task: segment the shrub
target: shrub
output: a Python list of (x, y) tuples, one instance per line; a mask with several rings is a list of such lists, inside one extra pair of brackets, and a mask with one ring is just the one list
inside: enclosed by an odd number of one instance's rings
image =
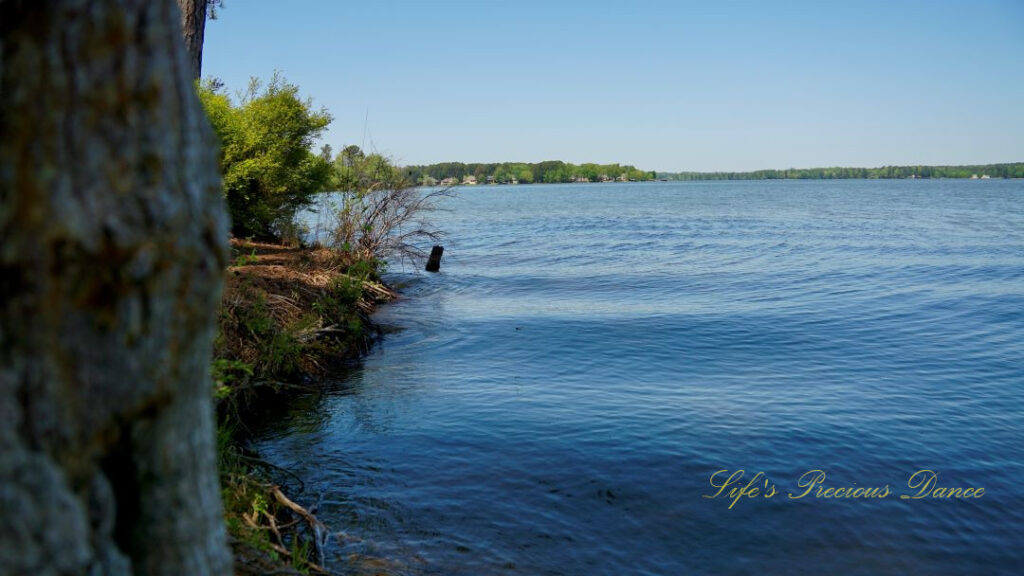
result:
[(335, 184), (341, 191), (340, 205), (334, 207), (335, 215), (328, 241), (329, 247), (347, 256), (346, 260), (357, 265), (372, 265), (374, 269), (368, 273), (378, 272), (385, 258), (395, 257), (418, 262), (426, 257), (429, 246), (439, 240), (441, 235), (426, 219), (427, 214), (436, 209), (439, 199), (450, 195), (449, 189), (424, 191), (416, 188), (412, 180), (386, 158), (378, 154), (365, 155), (357, 146), (347, 146), (334, 161)]
[(265, 86), (254, 78), (236, 106), (222, 91), (222, 84), (212, 79), (199, 87), (198, 92), (212, 126), (220, 141), (220, 162), (223, 175), (223, 189), (232, 219), (232, 233), (238, 237), (251, 237), (264, 240), (278, 240), (292, 231), (296, 211), (312, 202), (313, 195), (326, 189), (332, 178), (331, 164), (325, 159), (311, 152), (312, 145), (332, 120), (325, 110), (314, 110), (310, 101), (299, 98), (297, 86), (288, 83), (276, 73)]

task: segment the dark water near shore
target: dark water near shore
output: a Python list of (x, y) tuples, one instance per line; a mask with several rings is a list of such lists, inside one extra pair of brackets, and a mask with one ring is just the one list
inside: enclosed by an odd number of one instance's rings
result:
[[(378, 566), (345, 559), (379, 556), (397, 574), (563, 574), (567, 575), (801, 573), (809, 569), (831, 574), (1015, 574), (1024, 562), (1024, 181), (780, 181), (465, 188), (434, 219), (449, 232), (441, 274), (400, 274), (406, 298), (379, 311), (377, 321), (398, 328), (331, 395), (298, 408), (266, 432), (258, 447), (270, 461), (293, 470), (305, 480), (304, 504), (323, 494), (318, 515), (348, 536), (332, 540), (327, 561), (336, 570), (371, 574)], [(778, 492), (772, 498), (711, 499), (710, 476), (719, 469), (763, 472)], [(889, 497), (878, 499), (787, 498), (804, 471), (825, 470), (826, 486), (889, 487)], [(912, 472), (934, 469), (940, 486), (985, 488), (982, 499), (901, 500)]]

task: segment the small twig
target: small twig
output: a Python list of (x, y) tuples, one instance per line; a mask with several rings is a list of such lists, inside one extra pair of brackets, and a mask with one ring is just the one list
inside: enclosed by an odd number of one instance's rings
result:
[(277, 526), (275, 516), (268, 514), (267, 517), (269, 524), (270, 529), (276, 538), (278, 543), (278, 544), (284, 545), (284, 540)]

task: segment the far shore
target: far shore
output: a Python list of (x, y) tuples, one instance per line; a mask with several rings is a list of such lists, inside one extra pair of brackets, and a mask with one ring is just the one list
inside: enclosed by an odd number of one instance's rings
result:
[(774, 181), (861, 181), (921, 180), (926, 181), (959, 180), (995, 181), (1010, 180), (1024, 180), (1024, 176), (1019, 177), (995, 177), (981, 178), (959, 177), (935, 177), (931, 178), (917, 177), (865, 178), (762, 178), (700, 179), (678, 180), (663, 178), (652, 180), (609, 181), (585, 182), (499, 183), (473, 183), (469, 184), (463, 183), (419, 185), (418, 188), (431, 188), (446, 187), (471, 188), (550, 186), (594, 184), (628, 184), (685, 183), (734, 182), (745, 181), (769, 182)]

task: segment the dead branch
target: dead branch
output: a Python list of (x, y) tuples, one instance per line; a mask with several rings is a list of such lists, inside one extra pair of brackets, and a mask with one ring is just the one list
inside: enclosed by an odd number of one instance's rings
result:
[(325, 525), (306, 509), (287, 498), (283, 493), (278, 486), (273, 486), (271, 492), (275, 499), (282, 505), (291, 510), (306, 520), (313, 534), (313, 540), (314, 548), (318, 556), (320, 563), (324, 563), (325, 557), (324, 545), (328, 535), (328, 531)]

